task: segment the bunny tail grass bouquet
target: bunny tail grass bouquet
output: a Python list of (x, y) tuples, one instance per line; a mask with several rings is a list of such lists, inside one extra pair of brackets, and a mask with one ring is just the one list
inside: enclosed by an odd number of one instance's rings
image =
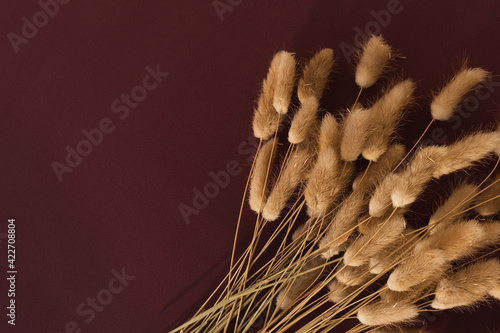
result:
[[(497, 252), (500, 248), (500, 129), (498, 124), (488, 124), (476, 132), (462, 133), (445, 145), (424, 145), (421, 140), (432, 124), (449, 120), (469, 93), (480, 87), (490, 74), (485, 70), (464, 65), (425, 102), (416, 104), (416, 82), (409, 78), (386, 78), (396, 66), (396, 54), (381, 36), (373, 36), (363, 46), (358, 55), (354, 79), (359, 89), (359, 95), (350, 97), (345, 110), (324, 110), (321, 102), (334, 68), (333, 49), (324, 48), (300, 67), (293, 53), (281, 51), (274, 55), (260, 93), (253, 117), (253, 133), (260, 140), (243, 199), (257, 215), (253, 239), (241, 257), (232, 259), (229, 273), (212, 295), (192, 318), (172, 332), (413, 332), (422, 326), (423, 315), (430, 311), (477, 306), (481, 302), (500, 301), (500, 263)], [(430, 113), (432, 120), (413, 146), (405, 147), (397, 137), (398, 128), (410, 110)], [(427, 203), (428, 216), (412, 211), (412, 206), (421, 204), (436, 184), (445, 192), (436, 204)], [(270, 237), (261, 236), (266, 228), (273, 233)]]

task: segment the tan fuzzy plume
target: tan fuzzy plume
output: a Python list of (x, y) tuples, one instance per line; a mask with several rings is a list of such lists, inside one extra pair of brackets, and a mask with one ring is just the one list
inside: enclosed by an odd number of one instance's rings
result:
[(484, 234), (479, 243), (478, 246), (482, 248), (487, 247), (500, 245), (500, 222), (498, 221), (488, 221), (480, 224), (484, 232)]
[(357, 226), (357, 230), (361, 235), (365, 235), (372, 232), (373, 230), (377, 228), (381, 225), (386, 221), (387, 221), (387, 217), (369, 217), (371, 216), (364, 214), (359, 220), (359, 222)]
[(333, 115), (328, 113), (323, 118), (321, 123), (319, 136), (318, 140), (318, 144), (319, 154), (323, 151), (329, 148), (333, 148), (338, 149), (340, 136), (339, 130), (339, 126), (337, 121)]
[(262, 213), (264, 218), (269, 221), (273, 221), (279, 218), (280, 213), (285, 207), (288, 201), (299, 184), (306, 176), (307, 171), (311, 162), (310, 161), (311, 155), (307, 147), (300, 146), (298, 149), (293, 152), (288, 163), (277, 182), (272, 189)]
[(390, 195), (392, 203), (394, 207), (405, 207), (415, 202), (424, 190), (428, 183), (433, 177), (433, 175), (438, 167), (439, 162), (446, 153), (448, 148), (435, 146), (429, 146), (419, 150), (406, 168), (402, 172), (398, 174)]
[(478, 132), (470, 135), (448, 146), (446, 151), (446, 155), (441, 157), (437, 162), (437, 167), (432, 177), (438, 178), (464, 168), (472, 166), (474, 162), (476, 162), (486, 157), (490, 154), (493, 153), (500, 143), (500, 131), (494, 131), (492, 132)]
[(362, 235), (350, 245), (344, 254), (344, 263), (349, 266), (360, 266), (369, 262), (371, 257), (375, 256), (380, 251), (389, 245), (398, 240), (398, 239), (406, 227), (406, 221), (402, 215), (396, 215), (387, 220), (386, 218), (381, 224), (374, 227), (366, 234)]
[(315, 127), (317, 123), (317, 114), (319, 105), (318, 100), (314, 95), (309, 97), (305, 98), (300, 107), (294, 116), (292, 121), (290, 127), (288, 135), (288, 141), (293, 144), (298, 144), (304, 141), (316, 130)]
[(410, 290), (400, 292), (391, 290), (386, 288), (385, 290), (380, 293), (380, 299), (391, 302), (406, 302), (411, 303), (417, 300), (423, 296), (434, 290), (436, 283), (435, 281), (425, 281), (421, 283), (409, 289)]
[(500, 300), (500, 284), (498, 284), (492, 288), (489, 292), (489, 296), (491, 296), (495, 298), (496, 300)]
[(309, 216), (320, 216), (326, 213), (337, 201), (350, 180), (351, 167), (344, 167), (344, 163), (340, 159), (338, 145), (339, 136), (338, 125), (335, 119), (332, 115), (328, 114), (322, 119), (318, 141), (319, 150), (316, 162), (309, 175), (304, 194), (307, 205)]
[(277, 112), (281, 114), (286, 114), (291, 101), (292, 94), (295, 83), (295, 78), (296, 62), (293, 54), (285, 51), (281, 51), (276, 54), (278, 61), (276, 83), (274, 94), (273, 105)]
[(287, 309), (293, 306), (300, 296), (315, 283), (320, 276), (323, 270), (323, 267), (319, 267), (325, 263), (324, 259), (319, 258), (315, 258), (307, 263), (300, 269), (300, 273), (305, 273), (296, 277), (291, 284), (284, 287), (285, 289), (278, 294), (276, 301), (277, 306), (283, 310)]
[(498, 173), (492, 180), (489, 185), (490, 186), (480, 193), (476, 200), (476, 205), (479, 205), (474, 209), (477, 213), (483, 216), (488, 216), (495, 215), (500, 213), (500, 173)]
[(452, 117), (453, 112), (461, 101), (465, 98), (466, 94), (473, 90), (480, 82), (484, 81), (489, 74), (488, 72), (480, 68), (463, 68), (457, 73), (455, 75), (434, 97), (430, 107), (433, 119), (444, 121)]
[(385, 70), (389, 67), (389, 63), (391, 59), (391, 48), (381, 36), (372, 36), (363, 47), (356, 69), (355, 78), (356, 84), (361, 88), (369, 88), (379, 79)]
[(446, 254), (443, 250), (435, 249), (430, 249), (423, 251), (417, 251), (405, 261), (395, 268), (388, 278), (387, 284), (390, 289), (396, 291), (406, 291), (426, 280), (432, 279), (437, 280), (440, 276), (441, 272), (447, 265), (448, 260)]
[(381, 250), (370, 258), (370, 272), (373, 274), (379, 274), (385, 271), (390, 269), (398, 261), (402, 261), (413, 253), (409, 249), (415, 244), (418, 239), (411, 233), (411, 229), (407, 228), (404, 233), (400, 234), (397, 240), (388, 246)]
[(334, 148), (329, 148), (324, 150), (318, 155), (317, 160), (310, 173), (305, 189), (304, 194), (307, 206), (308, 215), (312, 217), (318, 217), (324, 215), (335, 203), (340, 196), (343, 185), (341, 181), (342, 164)]
[(250, 185), (249, 196), (249, 204), (251, 209), (256, 212), (261, 212), (265, 204), (269, 190), (268, 185), (273, 163), (277, 154), (277, 140), (271, 139), (263, 145), (256, 159), (255, 165)]
[(304, 68), (302, 78), (299, 80), (297, 92), (300, 102), (303, 103), (309, 97), (314, 97), (319, 101), (327, 83), (332, 70), (334, 61), (333, 56), (333, 49), (325, 48), (316, 53), (314, 56)]
[(429, 230), (430, 234), (435, 233), (438, 229), (443, 227), (452, 222), (460, 219), (461, 212), (470, 207), (477, 192), (477, 188), (475, 185), (467, 184), (462, 184), (455, 189), (448, 198), (431, 216), (428, 224), (431, 228)]
[(321, 123), (318, 139), (318, 154), (317, 159), (309, 175), (304, 194), (307, 205), (309, 216), (320, 216), (328, 211), (338, 198), (345, 183), (341, 174), (341, 163), (338, 151), (338, 146), (339, 134), (337, 121), (333, 115), (327, 114), (323, 119)]
[(264, 79), (258, 102), (257, 108), (254, 109), (254, 114), (252, 126), (253, 128), (254, 136), (263, 140), (269, 139), (276, 131), (282, 119), (280, 117), (273, 105), (274, 95), (281, 59), (280, 53), (276, 53), (270, 65), (266, 79)]
[(367, 143), (362, 152), (364, 158), (371, 161), (377, 161), (382, 154), (387, 150), (392, 140), (393, 135), (398, 125), (403, 118), (404, 112), (413, 99), (413, 93), (415, 89), (415, 85), (412, 80), (408, 79), (393, 86), (389, 91), (376, 101), (369, 111), (371, 115), (372, 130), (368, 136)]
[(319, 246), (323, 251), (322, 256), (327, 259), (339, 253), (339, 247), (346, 242), (356, 225), (363, 206), (365, 204), (364, 193), (360, 192), (353, 192), (341, 205), (339, 210), (333, 219), (331, 225), (325, 235), (320, 241)]
[(335, 275), (338, 281), (348, 286), (359, 286), (364, 284), (372, 279), (374, 275), (370, 273), (368, 265), (365, 265), (357, 267), (347, 266), (342, 266)]
[(253, 132), (255, 137), (260, 139), (265, 140), (269, 139), (276, 131), (279, 125), (280, 119), (279, 115), (274, 108), (272, 104), (272, 94), (271, 97), (267, 96), (272, 93), (272, 89), (269, 80), (264, 80), (262, 91), (259, 99), (257, 108), (254, 109), (254, 114), (252, 126), (253, 126)]
[(356, 190), (358, 189), (366, 192), (371, 191), (372, 187), (380, 183), (381, 180), (400, 162), (404, 155), (405, 151), (405, 147), (400, 144), (392, 144), (389, 148), (380, 158), (377, 162), (372, 163), (368, 169), (364, 171), (360, 172), (360, 174), (354, 181), (352, 185), (353, 189)]
[(440, 276), (444, 269), (452, 261), (467, 257), (476, 253), (481, 247), (485, 246), (485, 241), (488, 239), (484, 228), (475, 220), (462, 221), (452, 224), (440, 229), (432, 235), (416, 244), (414, 248), (413, 255), (409, 257), (397, 267), (391, 274), (387, 283), (390, 289), (397, 291), (405, 291), (414, 286), (426, 280), (434, 280)]
[(373, 304), (366, 305), (360, 308), (357, 315), (358, 319), (361, 323), (369, 326), (388, 325), (400, 323), (410, 322), (416, 318), (419, 313), (418, 308), (416, 305), (405, 303), (397, 303), (381, 301)]
[(389, 173), (376, 188), (369, 202), (369, 215), (376, 217), (380, 217), (384, 215), (388, 210), (392, 203), (391, 198), (391, 193), (393, 189), (399, 181), (399, 174)]
[(470, 306), (485, 299), (492, 289), (498, 288), (500, 284), (500, 262), (496, 259), (490, 259), (471, 264), (453, 273), (440, 281), (436, 289), (436, 294), (431, 306), (437, 309), (446, 309), (464, 306)]
[(295, 241), (304, 234), (305, 234), (307, 227), (308, 227), (307, 222), (301, 225), (296, 229), (292, 235), (292, 240)]
[(343, 123), (342, 130), (342, 135), (340, 148), (341, 156), (344, 161), (354, 161), (358, 158), (365, 146), (367, 137), (371, 129), (371, 113), (359, 106), (348, 113)]
[(418, 197), (424, 190), (428, 182), (433, 178), (438, 178), (464, 168), (471, 167), (473, 163), (486, 157), (495, 150), (496, 145), (500, 144), (500, 132), (479, 132), (470, 135), (460, 140), (449, 146), (444, 147), (432, 146), (426, 147), (417, 152), (415, 156), (409, 165), (400, 175), (395, 187), (391, 193), (391, 199), (394, 207), (404, 207), (416, 201)]
[(329, 290), (328, 297), (329, 301), (333, 302), (334, 303), (338, 303), (345, 299), (347, 297), (348, 297), (353, 294), (352, 293), (356, 291), (358, 289), (356, 287), (348, 286), (342, 283), (336, 279), (333, 279), (327, 286)]
[(313, 240), (322, 229), (325, 222), (325, 219), (317, 218), (309, 218), (306, 222), (298, 227), (295, 231), (292, 236), (292, 240), (294, 241), (303, 235), (308, 237), (305, 239), (309, 241)]
[(415, 245), (415, 251), (424, 250), (428, 248), (441, 249), (445, 252), (448, 261), (458, 260), (459, 259), (470, 256), (476, 253), (481, 246), (482, 248), (488, 239), (488, 235), (486, 235), (484, 227), (477, 220), (469, 220), (467, 221), (461, 221), (450, 224), (444, 228), (441, 228), (431, 236)]

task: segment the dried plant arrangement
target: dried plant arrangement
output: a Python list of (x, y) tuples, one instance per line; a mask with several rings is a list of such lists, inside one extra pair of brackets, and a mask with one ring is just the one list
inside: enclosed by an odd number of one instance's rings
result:
[[(482, 302), (500, 300), (500, 262), (497, 255), (500, 245), (500, 127), (496, 124), (460, 136), (444, 145), (423, 145), (422, 139), (433, 123), (450, 119), (460, 103), (490, 75), (485, 69), (469, 67), (465, 64), (424, 103), (416, 95), (417, 82), (409, 78), (390, 78), (397, 64), (396, 53), (381, 36), (371, 36), (360, 51), (353, 78), (360, 92), (344, 110), (325, 110), (320, 101), (334, 73), (334, 50), (326, 48), (318, 52), (300, 68), (294, 54), (286, 51), (277, 52), (272, 60), (255, 108), (252, 126), (254, 135), (260, 140), (243, 197), (242, 206), (247, 203), (256, 216), (253, 238), (243, 254), (237, 258), (234, 254), (242, 215), (240, 211), (229, 272), (219, 286), (193, 317), (171, 332), (396, 332), (431, 332), (416, 328), (425, 312), (456, 308), (471, 308)], [(432, 117), (430, 123), (411, 147), (405, 147), (397, 135), (401, 122), (417, 106)], [(454, 178), (454, 185), (424, 219), (415, 217), (413, 205), (418, 204), (434, 184), (448, 183)], [(363, 91), (368, 89), (380, 91), (375, 98), (365, 98)], [(487, 171), (474, 174), (479, 165)], [(271, 236), (263, 237), (265, 228)]]

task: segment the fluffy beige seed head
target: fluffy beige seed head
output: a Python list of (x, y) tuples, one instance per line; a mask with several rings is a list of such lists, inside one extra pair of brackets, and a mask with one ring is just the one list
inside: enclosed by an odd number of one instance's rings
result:
[(370, 132), (371, 128), (370, 112), (360, 107), (356, 107), (355, 109), (348, 113), (343, 124), (342, 131), (341, 145), (340, 146), (341, 156), (344, 161), (355, 161), (359, 156), (365, 146), (366, 140)]
[(407, 291), (400, 292), (391, 290), (386, 288), (385, 290), (380, 293), (380, 298), (386, 301), (393, 302), (404, 302), (411, 303), (423, 296), (434, 290), (436, 285), (436, 281), (425, 281), (411, 288)]
[(327, 259), (339, 253), (339, 247), (346, 242), (356, 225), (362, 208), (366, 203), (363, 192), (353, 192), (341, 205), (340, 209), (334, 217), (330, 226), (324, 237), (320, 241), (319, 246), (323, 251), (322, 256)]
[(461, 221), (450, 224), (443, 228), (441, 228), (429, 237), (416, 244), (415, 248), (415, 252), (424, 251), (427, 249), (439, 249), (443, 250), (448, 261), (458, 260), (459, 259), (470, 256), (476, 253), (488, 238), (485, 233), (485, 229), (482, 224), (475, 220), (469, 220), (467, 221)]
[(470, 306), (477, 302), (483, 300), (487, 297), (491, 290), (500, 285), (500, 262), (496, 259), (490, 259), (471, 264), (453, 273), (440, 281), (436, 289), (436, 294), (431, 306), (437, 309), (446, 309), (464, 306)]
[(481, 68), (463, 68), (440, 90), (433, 100), (430, 107), (432, 116), (434, 119), (444, 121), (452, 117), (454, 111), (458, 105), (470, 91), (474, 89), (479, 83), (485, 80), (489, 73)]
[(394, 207), (405, 207), (417, 200), (418, 196), (423, 192), (427, 183), (433, 178), (438, 178), (464, 168), (471, 166), (475, 162), (489, 155), (500, 142), (500, 132), (478, 132), (468, 136), (447, 147), (430, 146), (422, 149), (417, 153), (409, 165), (401, 174), (399, 181), (391, 192), (391, 198)]
[(454, 221), (459, 220), (462, 214), (457, 214), (468, 208), (472, 203), (477, 192), (477, 188), (475, 185), (467, 184), (462, 184), (455, 189), (448, 198), (431, 216), (428, 225), (433, 228), (428, 229), (431, 234), (435, 233), (439, 229)]
[(257, 213), (262, 211), (269, 191), (268, 186), (273, 163), (277, 154), (277, 146), (278, 140), (271, 139), (263, 145), (256, 159), (254, 170), (251, 181), (249, 193), (249, 204), (251, 209)]
[(358, 266), (360, 267), (345, 266), (341, 267), (335, 275), (338, 281), (348, 286), (358, 286), (362, 285), (371, 280), (374, 276), (369, 271), (368, 265)]
[(318, 144), (319, 154), (324, 150), (329, 148), (333, 148), (338, 149), (340, 137), (339, 128), (338, 122), (332, 114), (327, 113), (322, 119), (319, 133)]
[(446, 266), (448, 262), (446, 254), (443, 250), (435, 249), (430, 249), (423, 251), (417, 251), (398, 266), (394, 270), (390, 275), (387, 282), (388, 287), (392, 290), (397, 291), (406, 291), (426, 280), (438, 278), (440, 273)]
[(380, 217), (384, 215), (388, 210), (392, 203), (391, 198), (391, 193), (393, 189), (399, 181), (400, 175), (395, 173), (391, 173), (386, 176), (376, 188), (369, 202), (369, 215), (376, 217)]
[(339, 199), (343, 185), (341, 180), (342, 164), (335, 148), (329, 148), (321, 151), (318, 156), (317, 160), (311, 171), (305, 188), (304, 195), (306, 202), (308, 215), (312, 217), (318, 217), (324, 215), (336, 202)]
[(370, 108), (372, 129), (369, 134), (366, 144), (361, 153), (365, 159), (372, 161), (377, 161), (382, 154), (387, 150), (392, 140), (394, 132), (404, 115), (404, 111), (413, 100), (413, 93), (415, 89), (415, 84), (412, 80), (408, 79), (393, 86), (389, 91), (376, 101), (374, 105)]
[(306, 223), (300, 225), (294, 232), (292, 236), (292, 240), (295, 241), (301, 236), (305, 233), (306, 229)]
[(333, 49), (325, 48), (316, 53), (314, 56), (304, 68), (302, 78), (299, 80), (297, 92), (300, 102), (303, 103), (307, 98), (312, 96), (319, 100), (327, 83), (332, 70), (334, 61), (333, 56)]
[(407, 228), (404, 232), (399, 235), (398, 239), (388, 246), (381, 250), (370, 258), (370, 271), (374, 274), (379, 274), (383, 272), (391, 269), (391, 267), (399, 261), (402, 261), (406, 258), (410, 256), (412, 252), (408, 250), (416, 243), (418, 239), (415, 235), (411, 233), (413, 229)]
[(500, 283), (499, 283), (489, 291), (489, 296), (491, 296), (498, 300), (500, 300)]
[(348, 286), (342, 283), (336, 279), (334, 278), (327, 286), (329, 290), (328, 297), (329, 301), (333, 302), (334, 303), (338, 303), (342, 301), (347, 297), (357, 290), (357, 288), (356, 287)]
[(500, 213), (500, 173), (498, 173), (492, 180), (488, 185), (490, 186), (480, 193), (475, 202), (477, 206), (475, 209), (476, 212), (483, 216), (488, 216), (495, 215)]
[(310, 162), (310, 152), (305, 147), (298, 147), (298, 149), (292, 154), (288, 163), (277, 182), (272, 189), (262, 213), (264, 218), (269, 221), (273, 221), (279, 218), (280, 213), (285, 207), (289, 199), (300, 182), (305, 178)]
[(264, 79), (258, 102), (257, 108), (255, 108), (252, 126), (253, 128), (254, 136), (263, 140), (269, 139), (275, 132), (283, 118), (284, 117), (280, 117), (273, 104), (275, 89), (278, 77), (279, 70), (282, 57), (281, 52), (274, 55), (269, 68), (266, 79)]
[(406, 227), (406, 221), (402, 215), (397, 215), (385, 220), (379, 225), (375, 225), (367, 234), (362, 235), (353, 242), (344, 253), (344, 263), (349, 266), (360, 266), (370, 261), (370, 257), (374, 256), (386, 247), (397, 241), (399, 237)]
[(302, 236), (307, 236), (306, 240), (309, 241), (313, 240), (322, 229), (324, 224), (326, 223), (324, 219), (313, 218), (309, 218), (306, 222), (298, 227), (295, 231), (292, 236), (292, 240), (294, 241), (298, 239), (298, 238)]
[(276, 302), (277, 306), (283, 310), (290, 308), (306, 290), (310, 288), (317, 280), (321, 274), (323, 270), (321, 266), (325, 261), (320, 258), (315, 258), (304, 265), (300, 270), (301, 275), (297, 276), (290, 285), (285, 287), (285, 288), (277, 297)]
[(361, 88), (368, 88), (374, 84), (380, 77), (389, 65), (389, 62), (391, 58), (391, 48), (384, 40), (381, 36), (372, 36), (363, 47), (359, 61), (356, 68), (355, 79), (357, 85)]
[(281, 114), (286, 114), (291, 101), (292, 94), (295, 83), (295, 78), (296, 62), (293, 54), (285, 51), (279, 51), (276, 55), (278, 63), (276, 83), (274, 91), (273, 105), (277, 112)]
[(275, 110), (272, 102), (273, 98), (272, 98), (274, 89), (273, 86), (273, 81), (268, 79), (264, 79), (261, 93), (258, 102), (257, 108), (254, 109), (254, 115), (252, 124), (254, 136), (263, 140), (269, 139), (276, 131), (281, 121), (279, 114)]
[(437, 167), (433, 175), (434, 178), (438, 178), (464, 168), (470, 167), (476, 162), (486, 157), (490, 154), (493, 153), (500, 143), (500, 131), (494, 131), (492, 132), (479, 132), (469, 135), (462, 139), (446, 147), (446, 154), (436, 161)]
[(405, 149), (404, 145), (398, 144), (392, 144), (389, 148), (380, 158), (377, 162), (372, 163), (368, 169), (364, 171), (360, 172), (360, 174), (354, 181), (352, 185), (353, 189), (355, 190), (359, 189), (366, 192), (371, 190), (373, 186), (378, 185), (383, 178), (400, 162), (404, 155)]
[(410, 322), (418, 316), (419, 311), (416, 305), (405, 303), (397, 303), (381, 301), (381, 302), (366, 305), (360, 308), (357, 315), (358, 319), (361, 323), (369, 326), (388, 325), (400, 323)]
[(482, 228), (484, 232), (483, 236), (478, 244), (479, 247), (481, 248), (493, 246), (496, 246), (500, 244), (500, 221), (486, 221), (488, 222), (481, 223), (481, 228)]
[(438, 167), (438, 159), (446, 153), (446, 148), (435, 146), (429, 146), (419, 150), (409, 164), (399, 175), (398, 180), (394, 185), (390, 194), (392, 203), (394, 207), (405, 207), (415, 202), (424, 190), (427, 184), (433, 177), (434, 172)]
[(317, 122), (317, 114), (319, 105), (316, 96), (312, 96), (306, 98), (294, 116), (290, 126), (288, 137), (289, 142), (293, 144), (298, 144), (306, 140), (311, 134), (315, 130), (315, 126)]
[(397, 291), (405, 291), (424, 281), (437, 280), (449, 265), (451, 261), (461, 259), (476, 254), (481, 247), (485, 246), (488, 239), (484, 227), (474, 220), (456, 222), (440, 229), (432, 235), (416, 244), (412, 255), (399, 265), (390, 275), (387, 284), (390, 289)]

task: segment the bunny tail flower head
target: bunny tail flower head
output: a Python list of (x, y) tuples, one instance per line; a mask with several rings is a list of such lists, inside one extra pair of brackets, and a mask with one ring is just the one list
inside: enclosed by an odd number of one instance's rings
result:
[(296, 72), (295, 74), (296, 66), (296, 62), (293, 54), (285, 51), (281, 51), (276, 54), (278, 63), (277, 67), (276, 84), (274, 91), (273, 105), (276, 111), (281, 114), (286, 114), (291, 101), (293, 91), (295, 84)]
[(333, 49), (325, 48), (316, 53), (304, 68), (302, 76), (298, 83), (297, 94), (300, 101), (302, 103), (309, 97), (314, 96), (318, 101), (322, 95), (331, 74), (334, 62), (333, 53), (334, 55)]
[(399, 235), (403, 232), (406, 227), (406, 221), (402, 215), (397, 215), (385, 220), (379, 225), (376, 224), (368, 230), (367, 234), (361, 236), (352, 243), (344, 253), (344, 263), (349, 266), (360, 266), (369, 262), (370, 258), (398, 239)]
[(375, 84), (388, 67), (391, 59), (391, 48), (384, 40), (381, 36), (372, 36), (365, 45), (364, 45), (360, 55), (359, 61), (356, 68), (355, 77), (356, 84), (361, 88), (368, 88)]
[(276, 305), (283, 310), (285, 310), (291, 307), (303, 293), (315, 283), (323, 271), (323, 267), (320, 266), (326, 262), (320, 258), (315, 258), (303, 266), (300, 272), (303, 274), (296, 277), (289, 286), (285, 287), (285, 289), (279, 293), (276, 299)]
[(365, 146), (366, 141), (371, 129), (371, 115), (369, 111), (359, 106), (356, 107), (356, 108), (348, 113), (344, 121), (342, 131), (342, 135), (340, 147), (341, 156), (344, 161), (352, 162), (358, 158)]
[(263, 209), (263, 217), (267, 220), (272, 221), (277, 220), (296, 188), (305, 177), (310, 163), (309, 159), (311, 158), (310, 153), (306, 147), (299, 147), (292, 155), (288, 164), (271, 191), (267, 201)]
[(277, 140), (271, 139), (263, 145), (256, 159), (255, 167), (251, 181), (249, 195), (249, 204), (251, 209), (256, 212), (261, 212), (263, 207), (265, 204), (269, 190), (268, 188), (270, 169), (272, 169), (273, 163), (277, 154)]
[(496, 259), (490, 259), (474, 263), (451, 274), (439, 282), (436, 290), (436, 294), (431, 306), (436, 309), (447, 309), (457, 307), (471, 306), (483, 300), (488, 296), (495, 296), (490, 294), (490, 291), (500, 288), (500, 262)]
[(317, 116), (319, 105), (317, 98), (314, 96), (310, 96), (305, 98), (297, 112), (295, 114), (291, 123), (288, 136), (288, 141), (293, 144), (298, 144), (304, 141), (313, 134), (316, 129), (315, 126), (317, 123)]
[(459, 214), (472, 205), (474, 197), (477, 193), (477, 187), (474, 185), (465, 183), (457, 187), (448, 198), (431, 216), (428, 223), (432, 228), (429, 229), (429, 233), (432, 234), (441, 228), (454, 221), (458, 220), (463, 213)]
[(360, 322), (366, 325), (371, 326), (386, 325), (410, 322), (416, 318), (419, 313), (418, 308), (416, 305), (404, 303), (395, 303), (382, 301), (380, 302), (371, 304), (361, 307), (358, 312), (357, 316)]
[(415, 84), (412, 80), (407, 79), (396, 84), (392, 87), (369, 108), (372, 127), (367, 139), (367, 144), (363, 149), (362, 154), (365, 159), (372, 161), (376, 161), (388, 148), (398, 125), (404, 117), (404, 112), (408, 106), (412, 103)]
[(433, 119), (443, 121), (450, 119), (452, 116), (454, 111), (458, 105), (464, 98), (466, 94), (473, 90), (478, 84), (485, 80), (489, 73), (481, 68), (462, 68), (435, 96), (430, 107)]
[(262, 140), (267, 140), (275, 133), (281, 122), (283, 117), (278, 113), (274, 106), (274, 98), (278, 79), (283, 71), (282, 68), (282, 64), (284, 56), (287, 52), (283, 51), (275, 54), (272, 60), (266, 77), (263, 81), (262, 87), (258, 101), (257, 106), (254, 110), (253, 120), (252, 124), (254, 136)]
[(500, 213), (500, 173), (498, 173), (492, 180), (484, 190), (485, 191), (481, 192), (477, 198), (476, 203), (477, 207), (475, 209), (476, 212), (483, 216), (488, 216), (495, 215)]

